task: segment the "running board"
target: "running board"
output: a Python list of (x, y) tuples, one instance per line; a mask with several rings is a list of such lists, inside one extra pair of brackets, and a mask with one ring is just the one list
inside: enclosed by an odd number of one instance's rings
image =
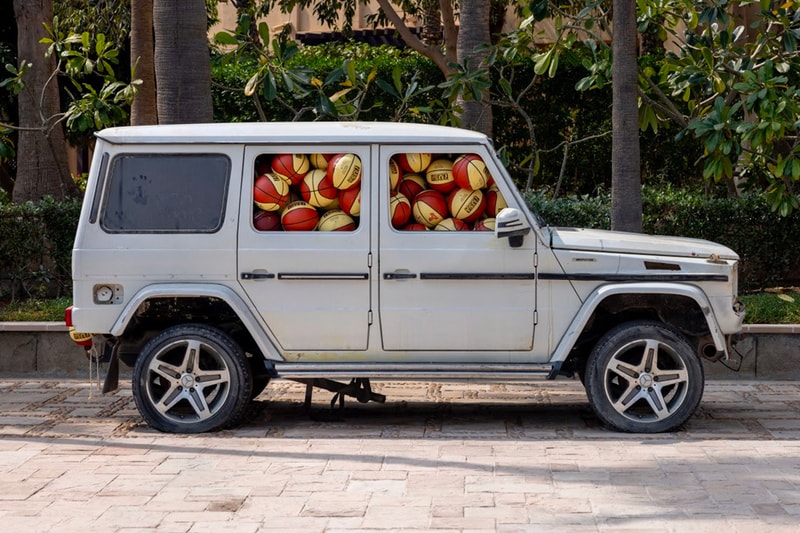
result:
[(374, 363), (295, 363), (275, 362), (273, 367), (277, 378), (295, 379), (324, 378), (334, 379), (371, 378), (381, 380), (475, 380), (498, 381), (525, 381), (552, 377), (557, 370), (552, 364), (483, 364), (479, 363), (463, 364), (431, 363), (418, 364), (388, 363), (384, 364)]

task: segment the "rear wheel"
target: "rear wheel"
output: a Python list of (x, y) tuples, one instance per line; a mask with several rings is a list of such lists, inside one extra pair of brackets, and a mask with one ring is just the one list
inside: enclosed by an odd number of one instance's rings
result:
[(253, 385), (250, 365), (238, 344), (222, 331), (201, 324), (185, 324), (169, 328), (150, 340), (143, 348), (135, 364), (132, 378), (132, 391), (138, 410), (148, 424), (158, 430), (175, 433), (197, 433), (216, 430), (236, 424), (241, 419), (250, 400)]
[(683, 424), (694, 412), (702, 397), (704, 386), (703, 369), (693, 349), (680, 333), (662, 323), (642, 321), (623, 324), (612, 330), (598, 342), (588, 359), (585, 377), (586, 392), (591, 406), (599, 418), (607, 425), (620, 431), (648, 433), (671, 431)]

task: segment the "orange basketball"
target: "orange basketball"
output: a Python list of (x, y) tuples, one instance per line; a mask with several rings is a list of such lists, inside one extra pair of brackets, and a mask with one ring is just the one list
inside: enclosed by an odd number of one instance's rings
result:
[(402, 153), (397, 155), (397, 159), (400, 165), (405, 171), (413, 173), (419, 173), (425, 171), (431, 161), (431, 153)]
[(315, 229), (319, 220), (319, 215), (315, 208), (306, 202), (301, 200), (288, 204), (281, 214), (281, 223), (284, 230), (291, 231), (310, 231)]
[(446, 194), (457, 188), (452, 171), (453, 167), (453, 163), (446, 159), (437, 159), (428, 166), (425, 177), (427, 182), (431, 189), (437, 190)]
[(424, 190), (415, 197), (412, 207), (412, 212), (415, 219), (418, 223), (426, 225), (428, 227), (433, 227), (449, 216), (447, 202), (443, 194), (434, 190)]
[(406, 225), (411, 216), (411, 203), (402, 193), (396, 192), (390, 196), (390, 213), (392, 226), (396, 228), (401, 228)]
[(357, 185), (361, 178), (362, 164), (360, 159), (356, 154), (349, 153), (335, 155), (328, 163), (327, 171), (328, 177), (336, 188), (342, 190), (348, 189)]
[(283, 180), (271, 173), (267, 173), (258, 177), (255, 181), (253, 193), (254, 202), (262, 209), (266, 211), (278, 211), (285, 205), (289, 197), (289, 185)]
[(299, 191), (302, 198), (311, 205), (315, 207), (326, 208), (330, 208), (338, 197), (339, 191), (333, 185), (327, 177), (327, 173), (323, 170), (317, 169), (313, 169), (307, 173), (299, 185)]
[(434, 230), (439, 231), (465, 231), (470, 230), (470, 226), (465, 222), (461, 220), (454, 218), (447, 218), (438, 223), (434, 228)]
[(418, 174), (406, 174), (399, 183), (397, 189), (412, 202), (418, 193), (428, 188), (425, 178)]
[(427, 231), (429, 228), (425, 225), (414, 222), (412, 222), (403, 227), (402, 230), (407, 231)]
[(310, 163), (306, 155), (302, 154), (279, 154), (274, 157), (271, 164), (272, 171), (282, 177), (288, 180), (291, 185), (297, 185), (303, 178), (310, 169)]
[(490, 217), (495, 217), (503, 208), (507, 207), (507, 203), (497, 187), (493, 184), (486, 192), (486, 214)]
[(324, 213), (320, 218), (317, 227), (318, 231), (352, 231), (356, 228), (356, 224), (353, 218), (341, 210), (332, 210)]
[(476, 221), (474, 225), (473, 230), (478, 231), (494, 231), (495, 227), (495, 218), (487, 218)]
[(256, 209), (253, 218), (253, 226), (260, 231), (275, 231), (281, 229), (281, 219), (280, 214), (276, 211), (265, 211), (260, 209)]
[(465, 154), (455, 160), (452, 170), (455, 182), (462, 188), (474, 190), (480, 189), (486, 187), (491, 177), (485, 164), (480, 157), (474, 154)]
[(450, 212), (453, 217), (468, 222), (475, 221), (484, 214), (486, 202), (483, 193), (479, 190), (473, 190), (458, 188), (451, 193), (448, 199), (448, 203)]
[(338, 200), (340, 209), (352, 216), (359, 216), (361, 208), (361, 187), (354, 187), (346, 190), (339, 191)]
[(399, 182), (402, 177), (403, 172), (399, 165), (393, 157), (389, 161), (389, 168), (390, 188), (392, 191), (396, 190)]

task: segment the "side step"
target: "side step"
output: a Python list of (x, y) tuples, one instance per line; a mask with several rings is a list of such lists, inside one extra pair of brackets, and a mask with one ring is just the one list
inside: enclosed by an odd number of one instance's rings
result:
[(558, 370), (551, 364), (493, 364), (471, 363), (467, 364), (433, 363), (312, 363), (297, 363), (275, 362), (273, 368), (277, 378), (296, 379), (328, 378), (333, 379), (371, 378), (381, 380), (429, 380), (433, 381), (446, 380), (527, 381), (549, 378)]

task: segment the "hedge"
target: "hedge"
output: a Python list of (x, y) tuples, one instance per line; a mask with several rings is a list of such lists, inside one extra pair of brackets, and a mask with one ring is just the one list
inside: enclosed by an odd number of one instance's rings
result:
[[(646, 233), (704, 238), (730, 246), (741, 255), (739, 291), (745, 292), (771, 286), (791, 284), (800, 280), (800, 247), (795, 245), (800, 239), (800, 211), (783, 219), (771, 212), (764, 199), (754, 195), (735, 199), (708, 199), (702, 194), (667, 188), (659, 190), (648, 188), (644, 190), (644, 228)], [(0, 204), (0, 300), (69, 295), (71, 291), (71, 251), (80, 211), (80, 201), (74, 200), (57, 202), (50, 198), (37, 203)], [(608, 229), (610, 195), (572, 197), (549, 200), (542, 194), (526, 194), (527, 204), (551, 226), (570, 226)]]

